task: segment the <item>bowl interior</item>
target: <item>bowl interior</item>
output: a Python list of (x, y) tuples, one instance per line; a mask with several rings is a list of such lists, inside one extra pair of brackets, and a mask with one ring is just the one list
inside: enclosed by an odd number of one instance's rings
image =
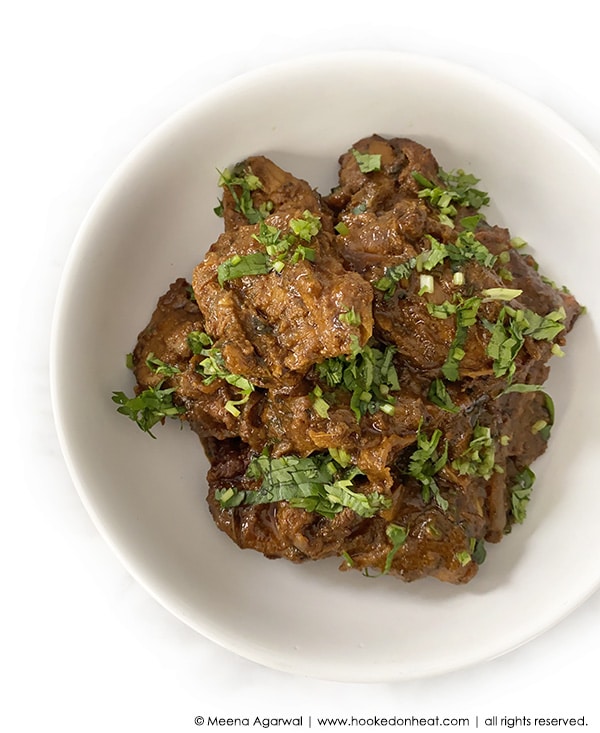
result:
[[(189, 106), (157, 130), (119, 169), (85, 221), (69, 258), (57, 306), (52, 351), (52, 390), (59, 435), (74, 481), (97, 526), (135, 577), (173, 613), (205, 635), (248, 658), (281, 669), (331, 679), (360, 680), (398, 679), (441, 672), (503, 653), (548, 628), (589, 595), (599, 583), (596, 517), (599, 501), (593, 478), (598, 465), (596, 432), (600, 395), (593, 387), (598, 362), (597, 289), (595, 277), (599, 256), (592, 243), (600, 168), (598, 156), (579, 135), (545, 108), (474, 72), (439, 61), (400, 54), (365, 53), (336, 55), (286, 63), (238, 78)], [(358, 139), (375, 132), (388, 136), (407, 136), (431, 147), (444, 169), (463, 168), (476, 174), (493, 200), (486, 217), (526, 239), (547, 277), (569, 287), (588, 310), (570, 336), (565, 359), (554, 359), (548, 388), (556, 403), (557, 419), (548, 453), (533, 466), (538, 477), (527, 520), (499, 545), (491, 548), (478, 577), (466, 587), (449, 587), (435, 581), (405, 585), (391, 578), (367, 579), (356, 573), (339, 573), (335, 561), (297, 566), (240, 550), (214, 527), (205, 502), (207, 465), (196, 436), (172, 423), (158, 428), (155, 442), (118, 414), (110, 398), (112, 390), (132, 391), (132, 379), (123, 362), (161, 293), (179, 276), (187, 277), (222, 229), (213, 211), (218, 195), (217, 170), (260, 152), (326, 193), (336, 182), (338, 156)], [(592, 545), (583, 554), (573, 531)]]

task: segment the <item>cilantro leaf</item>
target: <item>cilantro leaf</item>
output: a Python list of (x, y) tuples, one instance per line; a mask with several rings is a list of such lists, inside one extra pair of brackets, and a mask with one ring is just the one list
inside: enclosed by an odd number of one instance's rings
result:
[(220, 349), (214, 346), (211, 338), (205, 332), (193, 331), (186, 336), (193, 355), (205, 357), (197, 362), (195, 368), (197, 373), (203, 375), (204, 384), (209, 385), (218, 379), (223, 380), (237, 389), (240, 395), (239, 400), (230, 400), (225, 404), (225, 409), (236, 417), (240, 415), (238, 405), (245, 404), (254, 390), (254, 385), (244, 376), (232, 373), (227, 369)]
[(492, 334), (486, 350), (488, 355), (493, 359), (494, 374), (498, 377), (506, 375), (510, 381), (516, 370), (515, 360), (525, 341), (525, 337), (529, 336), (534, 339), (551, 341), (566, 327), (561, 322), (567, 316), (563, 308), (542, 316), (529, 309), (516, 309), (506, 305), (501, 310), (495, 324), (485, 323)]
[(416, 266), (416, 258), (413, 257), (406, 261), (397, 265), (386, 268), (383, 276), (373, 283), (373, 287), (378, 290), (384, 292), (384, 296), (388, 298), (392, 296), (396, 289), (397, 283), (404, 280), (408, 280)]
[(504, 307), (500, 312), (495, 324), (486, 324), (491, 333), (491, 337), (486, 349), (486, 353), (493, 361), (493, 369), (495, 377), (507, 376), (510, 382), (516, 370), (515, 360), (524, 343), (524, 337), (522, 332), (510, 318), (507, 319), (507, 311)]
[(180, 373), (182, 371), (175, 365), (169, 365), (157, 357), (150, 351), (146, 359), (146, 364), (154, 373), (168, 377), (173, 376)]
[[(233, 199), (235, 210), (245, 216), (250, 224), (255, 224), (263, 220), (273, 208), (272, 202), (267, 202), (256, 209), (252, 197), (252, 192), (262, 189), (262, 184), (258, 177), (254, 175), (250, 169), (237, 166), (232, 170), (226, 169), (220, 173), (218, 186), (228, 189)], [(215, 210), (220, 217), (223, 213), (222, 202)]]
[(354, 307), (346, 308), (338, 317), (340, 321), (345, 324), (350, 326), (357, 325), (361, 325), (361, 319), (360, 314), (355, 311)]
[(219, 264), (217, 271), (218, 282), (221, 286), (227, 281), (250, 275), (267, 274), (272, 268), (266, 253), (262, 252), (254, 252), (243, 256), (235, 255), (231, 258)]
[(454, 413), (459, 412), (459, 408), (454, 404), (442, 379), (436, 378), (431, 383), (428, 392), (428, 399), (434, 404), (449, 412)]
[(456, 553), (455, 556), (458, 561), (460, 565), (464, 567), (472, 561), (472, 557), (469, 551), (464, 550)]
[(321, 229), (321, 222), (319, 217), (312, 214), (308, 209), (303, 212), (302, 218), (298, 219), (291, 219), (289, 225), (292, 232), (298, 237), (305, 241), (310, 242), (312, 238), (318, 234)]
[(412, 177), (421, 187), (418, 196), (429, 199), (432, 205), (439, 209), (440, 213), (439, 217), (441, 222), (453, 227), (458, 205), (478, 209), (489, 203), (489, 197), (487, 193), (475, 188), (475, 186), (480, 180), (462, 170), (447, 172), (440, 168), (437, 175), (445, 186), (438, 186), (418, 171), (412, 171)]
[(273, 458), (265, 452), (250, 461), (247, 473), (248, 477), (262, 480), (258, 490), (239, 491), (231, 487), (215, 491), (215, 497), (225, 509), (242, 505), (247, 506), (282, 501), (287, 501), (290, 505), (331, 518), (346, 507), (363, 517), (372, 517), (381, 509), (389, 507), (391, 500), (382, 494), (375, 492), (367, 494), (354, 490), (353, 479), (363, 473), (355, 466), (342, 466), (329, 453), (320, 453), (305, 457), (291, 455)]
[(445, 184), (448, 189), (457, 195), (457, 201), (462, 205), (477, 209), (490, 203), (489, 195), (485, 192), (475, 188), (476, 184), (481, 181), (473, 175), (468, 173), (461, 169), (448, 172), (441, 168), (438, 172), (439, 177)]
[(381, 154), (376, 154), (360, 153), (359, 151), (353, 148), (351, 151), (358, 164), (359, 168), (362, 173), (367, 173), (381, 170)]
[[(456, 295), (454, 304), (443, 304), (437, 307), (450, 314), (454, 308), (456, 323), (456, 331), (445, 362), (441, 368), (443, 376), (450, 381), (457, 381), (459, 377), (459, 364), (465, 356), (464, 346), (468, 335), (468, 328), (475, 324), (477, 315), (481, 302), (480, 297), (474, 296), (464, 299), (460, 295)], [(435, 310), (435, 316), (440, 317), (441, 310)]]
[(391, 569), (394, 557), (401, 546), (405, 543), (408, 536), (408, 532), (406, 528), (394, 523), (389, 523), (386, 528), (386, 535), (392, 544), (392, 548), (387, 554), (384, 567), (382, 574), (388, 574)]
[(524, 292), (520, 289), (502, 288), (489, 288), (481, 290), (481, 294), (484, 296), (485, 300), (494, 300), (509, 301), (518, 297)]
[(140, 429), (149, 434), (153, 438), (157, 437), (151, 431), (152, 427), (166, 418), (177, 418), (185, 412), (185, 408), (173, 404), (173, 395), (175, 388), (162, 389), (162, 381), (155, 387), (149, 387), (134, 397), (128, 397), (123, 391), (113, 391), (112, 401), (119, 405), (116, 411), (128, 417), (138, 425)]
[(471, 538), (470, 542), (471, 558), (474, 562), (480, 565), (485, 561), (487, 554), (485, 546), (485, 541), (482, 539)]
[(491, 434), (490, 428), (478, 425), (476, 425), (473, 430), (472, 438), (466, 450), (457, 458), (452, 461), (452, 467), (461, 475), (474, 475), (489, 479), (494, 472), (495, 468), (495, 446)]
[(445, 511), (448, 507), (448, 501), (442, 496), (434, 477), (447, 463), (448, 455), (448, 441), (444, 441), (444, 449), (439, 453), (438, 446), (443, 433), (436, 428), (429, 439), (422, 431), (422, 420), (417, 430), (417, 448), (411, 455), (408, 468), (408, 474), (420, 482), (422, 487), (422, 497), (425, 502), (429, 502), (432, 497), (440, 508)]
[(510, 487), (511, 495), (511, 508), (513, 517), (515, 522), (521, 524), (525, 520), (526, 516), (527, 505), (530, 499), (533, 486), (536, 477), (533, 471), (527, 466), (515, 476), (515, 483)]
[(288, 262), (293, 264), (303, 260), (314, 261), (316, 254), (314, 249), (303, 244), (297, 240), (310, 242), (313, 237), (317, 235), (321, 228), (321, 219), (305, 209), (301, 218), (289, 220), (290, 230), (286, 235), (276, 227), (261, 220), (258, 233), (253, 234), (252, 238), (265, 247), (265, 251), (254, 252), (244, 255), (236, 254), (218, 265), (217, 272), (218, 283), (222, 286), (227, 281), (250, 275), (260, 275), (267, 274), (273, 271), (280, 273)]
[(309, 395), (313, 403), (313, 407), (318, 416), (322, 418), (327, 418), (330, 405), (323, 397), (323, 391), (319, 385), (316, 385)]
[(393, 363), (394, 347), (388, 344), (383, 351), (376, 346), (366, 345), (361, 348), (356, 340), (353, 354), (330, 358), (316, 365), (317, 376), (332, 388), (343, 388), (351, 393), (350, 406), (358, 422), (367, 412), (373, 413), (380, 409), (388, 414), (394, 414), (395, 397), (390, 393), (399, 391), (400, 387), (396, 370)]

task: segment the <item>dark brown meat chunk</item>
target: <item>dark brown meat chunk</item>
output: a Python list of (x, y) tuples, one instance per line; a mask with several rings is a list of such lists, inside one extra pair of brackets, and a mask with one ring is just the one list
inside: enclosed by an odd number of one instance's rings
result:
[[(358, 274), (346, 270), (336, 254), (330, 213), (307, 184), (262, 158), (251, 158), (240, 166), (265, 180), (256, 194), (260, 199), (256, 206), (272, 201), (271, 213), (263, 224), (280, 231), (283, 238), (290, 230), (291, 223), (301, 220), (307, 211), (320, 221), (320, 231), (308, 242), (314, 253), (314, 262), (306, 258), (285, 262), (280, 271), (272, 271), (259, 277), (247, 276), (232, 279), (224, 286), (219, 280), (219, 267), (237, 257), (244, 258), (264, 251), (264, 245), (258, 240), (261, 225), (244, 222), (228, 189), (225, 193), (223, 204), (226, 230), (212, 246), (204, 260), (195, 269), (192, 282), (197, 301), (206, 321), (206, 328), (219, 344), (227, 367), (231, 372), (243, 375), (262, 387), (296, 383), (315, 364), (328, 358), (350, 353), (355, 338), (363, 345), (372, 334), (372, 289)], [(356, 323), (349, 323), (342, 315), (353, 308)]]

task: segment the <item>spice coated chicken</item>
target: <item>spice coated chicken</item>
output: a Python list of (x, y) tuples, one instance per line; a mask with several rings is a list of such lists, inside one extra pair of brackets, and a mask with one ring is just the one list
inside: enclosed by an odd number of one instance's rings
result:
[(524, 518), (535, 477), (530, 464), (546, 450), (554, 417), (553, 401), (543, 388), (552, 356), (561, 355), (566, 335), (582, 310), (574, 297), (539, 274), (537, 265), (508, 230), (488, 223), (483, 212), (490, 199), (470, 173), (442, 170), (430, 150), (411, 140), (374, 135), (357, 142), (339, 158), (339, 185), (325, 197), (265, 157), (253, 156), (221, 174), (223, 231), (189, 279), (179, 278), (160, 299), (148, 325), (140, 333), (130, 362), (137, 382), (133, 399), (115, 391), (117, 408), (148, 431), (167, 416), (185, 420), (198, 435), (210, 461), (207, 502), (214, 521), (238, 546), (296, 562), (336, 556), (342, 569), (356, 569), (366, 574), (391, 574), (409, 582), (429, 575), (455, 584), (470, 581), (485, 558), (486, 542), (496, 543)]

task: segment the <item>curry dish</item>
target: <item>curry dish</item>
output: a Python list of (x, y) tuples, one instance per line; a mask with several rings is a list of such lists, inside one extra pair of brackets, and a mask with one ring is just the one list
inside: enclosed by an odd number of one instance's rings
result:
[(562, 357), (565, 336), (582, 310), (573, 296), (541, 275), (524, 242), (485, 219), (488, 196), (469, 172), (442, 170), (430, 150), (411, 140), (374, 135), (357, 142), (339, 158), (339, 185), (325, 196), (263, 156), (254, 156), (219, 174), (223, 195), (216, 212), (223, 217), (224, 230), (188, 279), (179, 278), (159, 300), (129, 359), (136, 381), (134, 397), (112, 393), (119, 410), (148, 431), (168, 417), (183, 420), (197, 433), (210, 461), (207, 502), (214, 521), (238, 546), (296, 562), (336, 556), (342, 570), (355, 569), (369, 575), (391, 574), (409, 582), (429, 575), (455, 584), (470, 581), (485, 558), (486, 544), (499, 542), (525, 515), (535, 477), (530, 464), (547, 449), (555, 408), (544, 388), (552, 356)]

